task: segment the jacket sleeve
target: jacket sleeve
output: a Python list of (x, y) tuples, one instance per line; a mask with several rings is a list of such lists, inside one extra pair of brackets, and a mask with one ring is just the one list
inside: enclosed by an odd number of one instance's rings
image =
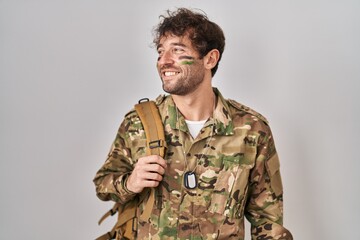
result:
[(126, 182), (133, 169), (133, 160), (132, 160), (130, 147), (128, 147), (126, 143), (129, 137), (127, 131), (132, 122), (125, 118), (120, 127), (117, 134), (115, 139), (112, 145), (107, 158), (104, 164), (98, 171), (93, 181), (96, 187), (96, 192), (98, 197), (102, 200), (106, 201), (110, 200), (121, 203), (125, 203), (134, 198), (136, 194), (132, 192), (126, 188)]
[(287, 229), (283, 227), (283, 191), (280, 173), (280, 168), (279, 159), (275, 147), (273, 138), (269, 127), (266, 124), (265, 131), (260, 131), (260, 136), (258, 142), (258, 146), (255, 165), (251, 173), (250, 178), (249, 192), (248, 199), (245, 211), (245, 215), (251, 224), (251, 234), (253, 240), (266, 239), (273, 239), (292, 240), (293, 238), (291, 234)]

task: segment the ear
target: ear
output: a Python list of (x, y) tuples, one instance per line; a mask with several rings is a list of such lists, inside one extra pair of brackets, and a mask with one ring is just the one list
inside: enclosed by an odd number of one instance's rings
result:
[(210, 70), (215, 67), (219, 60), (220, 54), (218, 50), (217, 49), (213, 49), (206, 54), (204, 58), (204, 64), (205, 68)]

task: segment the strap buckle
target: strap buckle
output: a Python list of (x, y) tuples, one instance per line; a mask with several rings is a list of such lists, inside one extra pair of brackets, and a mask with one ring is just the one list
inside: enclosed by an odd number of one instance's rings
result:
[(156, 140), (149, 142), (149, 148), (151, 149), (163, 147), (162, 140)]
[(137, 223), (138, 225), (137, 218), (138, 217), (134, 217), (132, 220), (132, 230), (136, 235), (137, 232), (138, 226)]

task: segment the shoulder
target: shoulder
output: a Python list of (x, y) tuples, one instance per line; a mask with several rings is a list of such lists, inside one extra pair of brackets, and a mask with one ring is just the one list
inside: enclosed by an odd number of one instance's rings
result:
[(128, 121), (134, 118), (138, 118), (139, 117), (135, 109), (136, 108), (133, 108), (131, 109), (125, 114), (124, 119), (126, 121)]
[(252, 133), (259, 137), (258, 138), (257, 142), (263, 144), (270, 139), (272, 139), (272, 135), (270, 126), (268, 121), (263, 115), (249, 107), (237, 102), (237, 101), (230, 99), (227, 100), (232, 116), (233, 123), (235, 128), (244, 128), (245, 124)]
[(164, 103), (164, 102), (167, 97), (167, 95), (163, 94), (159, 95), (155, 100), (156, 105), (158, 105), (158, 106)]
[(254, 117), (255, 117), (263, 122), (267, 125), (268, 125), (268, 120), (263, 115), (249, 107), (238, 102), (232, 99), (228, 99), (226, 100), (230, 108), (231, 107), (232, 109), (234, 114), (240, 114), (245, 115), (243, 114), (248, 114)]
[[(140, 121), (140, 118), (136, 110), (135, 111), (135, 107), (132, 108), (125, 114), (124, 119), (125, 117), (125, 121), (129, 121), (134, 122)], [(161, 94), (155, 100), (151, 100), (149, 101), (154, 101), (157, 106), (159, 107), (164, 104), (165, 98), (166, 100), (167, 95), (163, 94)], [(134, 103), (134, 107), (136, 105), (136, 103)]]

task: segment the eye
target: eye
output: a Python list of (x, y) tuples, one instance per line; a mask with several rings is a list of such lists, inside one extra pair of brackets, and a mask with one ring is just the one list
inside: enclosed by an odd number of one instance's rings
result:
[(158, 55), (162, 55), (164, 51), (163, 49), (157, 49)]
[(174, 52), (177, 54), (180, 54), (184, 52), (184, 49), (180, 48), (174, 48)]

